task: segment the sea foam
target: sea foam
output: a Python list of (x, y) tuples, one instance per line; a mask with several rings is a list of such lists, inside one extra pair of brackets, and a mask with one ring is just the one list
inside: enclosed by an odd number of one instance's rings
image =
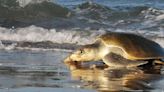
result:
[(75, 43), (80, 45), (93, 42), (94, 37), (95, 37), (100, 34), (104, 33), (104, 31), (103, 30), (93, 31), (80, 31), (70, 30), (66, 30), (62, 29), (62, 30), (51, 29), (47, 29), (40, 27), (38, 27), (33, 25), (28, 27), (23, 28), (9, 29), (1, 27), (0, 28), (0, 40), (5, 40), (20, 41), (37, 42), (46, 41), (50, 41), (56, 43)]
[[(101, 35), (107, 32), (107, 31), (120, 32), (125, 32), (132, 33), (136, 34), (141, 35), (149, 39), (153, 40), (158, 43), (163, 47), (164, 47), (164, 34), (163, 29), (157, 31), (139, 30), (133, 30), (115, 29), (106, 29), (92, 30), (86, 29), (88, 30), (80, 30), (73, 28), (75, 29), (64, 29), (58, 30), (54, 28), (52, 29), (48, 29), (40, 27), (39, 27), (32, 25), (32, 26), (21, 28), (10, 28), (12, 29), (0, 27), (0, 40), (3, 41), (12, 41), (13, 43), (9, 45), (4, 45), (1, 41), (0, 46), (2, 48), (4, 48), (8, 50), (15, 48), (13, 47), (18, 45), (16, 44), (18, 43), (25, 42), (29, 42), (33, 44), (34, 43), (38, 44), (36, 45), (40, 44), (36, 42), (43, 42), (42, 44), (46, 43), (45, 42), (49, 43), (47, 41), (58, 44), (71, 44), (82, 45), (94, 43), (96, 38), (100, 35)], [(42, 45), (45, 47), (47, 45)], [(61, 46), (56, 46), (59, 47)], [(20, 44), (19, 46), (21, 46)], [(51, 46), (51, 43), (50, 44)]]

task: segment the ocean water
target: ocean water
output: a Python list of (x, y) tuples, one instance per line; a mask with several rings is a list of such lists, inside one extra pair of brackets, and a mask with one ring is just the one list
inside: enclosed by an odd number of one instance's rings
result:
[(164, 0), (0, 0), (0, 82), (0, 91), (3, 92), (52, 92), (56, 91), (61, 92), (67, 91), (71, 92), (75, 92), (120, 91), (145, 91), (160, 92), (164, 91), (163, 87), (164, 85), (164, 68), (160, 66), (150, 68), (143, 70), (144, 69), (134, 70), (110, 70), (106, 71), (100, 70), (84, 70), (70, 71), (63, 63), (64, 58), (81, 45), (92, 43), (95, 41), (96, 37), (107, 32), (126, 32), (140, 35), (152, 40), (164, 47)]

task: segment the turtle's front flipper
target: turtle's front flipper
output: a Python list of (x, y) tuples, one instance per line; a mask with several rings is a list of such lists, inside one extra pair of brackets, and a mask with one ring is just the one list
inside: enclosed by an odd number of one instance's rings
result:
[(108, 54), (102, 59), (104, 63), (108, 65), (110, 67), (133, 67), (141, 65), (148, 63), (147, 61), (140, 61), (130, 60), (126, 59), (120, 55), (116, 54), (111, 52), (111, 53)]

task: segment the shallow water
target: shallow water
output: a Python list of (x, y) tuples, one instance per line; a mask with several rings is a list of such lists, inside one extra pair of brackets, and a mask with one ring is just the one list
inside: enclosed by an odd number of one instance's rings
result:
[(1, 50), (0, 57), (0, 91), (3, 92), (23, 92), (21, 91), (28, 92), (53, 92), (55, 91), (62, 92), (66, 91), (71, 92), (91, 92), (118, 91), (138, 91), (145, 90), (155, 92), (163, 91), (164, 73), (164, 69), (160, 66), (149, 68), (141, 69), (143, 68), (133, 69), (112, 69), (104, 70), (100, 68), (94, 69), (84, 68), (86, 69), (79, 69), (72, 71), (71, 71), (63, 64), (63, 60), (69, 53), (70, 52), (62, 51), (39, 51), (19, 50), (15, 50), (9, 51)]
[[(66, 68), (62, 61), (63, 59), (68, 53), (60, 51), (21, 51), (17, 50), (13, 51), (3, 51), (2, 49), (0, 56), (0, 91), (3, 92), (23, 92), (21, 91), (34, 92), (38, 91), (41, 92), (50, 92), (54, 91), (63, 92), (67, 90), (69, 92), (77, 92), (76, 87), (82, 83), (79, 81), (72, 80), (68, 69), (66, 69)], [(84, 90), (77, 88), (80, 90), (79, 91), (83, 92), (88, 89), (82, 89)]]

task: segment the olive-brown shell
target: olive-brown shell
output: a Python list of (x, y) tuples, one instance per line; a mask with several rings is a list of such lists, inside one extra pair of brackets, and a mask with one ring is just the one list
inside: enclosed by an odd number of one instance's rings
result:
[(105, 34), (100, 36), (99, 39), (99, 40), (107, 46), (111, 47), (114, 46), (122, 49), (126, 54), (127, 52), (126, 58), (129, 59), (134, 59), (132, 60), (139, 59), (157, 59), (164, 58), (164, 51), (162, 47), (158, 44), (155, 42), (138, 35), (127, 33), (122, 33), (110, 32), (112, 33), (107, 33)]

